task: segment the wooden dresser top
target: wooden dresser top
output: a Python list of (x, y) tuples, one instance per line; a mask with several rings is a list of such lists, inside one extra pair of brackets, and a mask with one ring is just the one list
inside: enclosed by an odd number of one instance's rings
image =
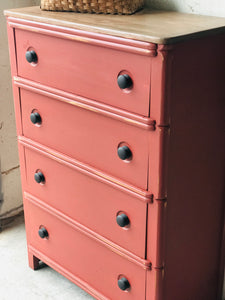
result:
[(133, 15), (121, 15), (85, 14), (70, 12), (60, 12), (42, 11), (39, 6), (30, 7), (8, 10), (4, 11), (6, 16), (12, 17), (61, 26), (94, 32), (138, 40), (161, 44), (170, 44), (192, 38), (199, 37), (211, 34), (215, 34), (221, 32), (225, 32), (225, 18), (203, 16), (191, 14), (185, 14), (176, 12), (160, 11), (154, 11), (147, 9), (145, 9)]

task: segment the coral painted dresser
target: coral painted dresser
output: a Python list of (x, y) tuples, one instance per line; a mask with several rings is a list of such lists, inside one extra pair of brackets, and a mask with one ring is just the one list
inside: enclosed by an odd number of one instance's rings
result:
[(223, 227), (224, 223), (224, 178), (225, 52), (225, 19), (182, 14), (173, 12), (152, 12), (145, 10), (130, 16), (112, 16), (69, 13), (43, 12), (38, 6), (6, 11), (12, 72), (20, 160), (24, 201), (29, 263), (31, 268), (38, 269), (40, 259), (98, 299), (125, 300), (221, 300), (224, 259)]

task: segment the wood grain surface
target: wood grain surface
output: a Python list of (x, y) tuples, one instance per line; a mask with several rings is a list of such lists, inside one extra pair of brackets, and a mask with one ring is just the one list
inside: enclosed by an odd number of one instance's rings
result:
[(43, 11), (37, 6), (30, 7), (8, 10), (4, 12), (6, 16), (12, 17), (45, 23), (88, 31), (112, 35), (127, 38), (161, 44), (170, 44), (180, 41), (225, 31), (225, 18), (203, 16), (191, 14), (185, 14), (176, 12), (158, 11), (150, 11), (149, 9), (145, 9), (135, 14), (127, 16), (119, 15), (87, 14), (68, 12), (61, 12)]

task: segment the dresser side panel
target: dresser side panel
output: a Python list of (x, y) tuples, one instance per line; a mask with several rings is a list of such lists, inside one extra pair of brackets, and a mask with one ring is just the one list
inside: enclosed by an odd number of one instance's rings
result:
[(224, 138), (225, 92), (224, 84), (225, 72), (225, 58), (224, 54), (225, 42), (225, 35), (217, 35), (210, 38), (204, 38), (176, 45), (171, 53), (173, 57), (172, 74), (172, 87), (169, 99), (170, 103), (170, 132), (168, 154), (167, 203), (167, 215), (165, 227), (165, 276), (163, 282), (163, 300), (179, 299), (188, 300), (203, 300), (221, 299), (221, 293), (218, 288), (218, 282), (222, 280), (221, 269), (220, 265), (222, 233), (224, 221), (224, 164), (225, 142)]

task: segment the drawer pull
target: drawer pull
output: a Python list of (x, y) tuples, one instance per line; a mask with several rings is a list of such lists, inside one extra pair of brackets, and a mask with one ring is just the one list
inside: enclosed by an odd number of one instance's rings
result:
[(126, 278), (122, 277), (122, 278), (118, 280), (118, 285), (120, 289), (124, 291), (130, 288), (130, 284), (128, 280)]
[(117, 223), (120, 227), (124, 227), (128, 225), (129, 225), (130, 222), (128, 216), (124, 214), (119, 214), (121, 215), (118, 215), (116, 219)]
[(48, 237), (48, 231), (43, 227), (41, 228), (40, 228), (38, 232), (39, 236), (43, 239)]
[(44, 183), (45, 182), (45, 178), (42, 172), (36, 172), (34, 176), (34, 178), (37, 183)]
[(126, 89), (131, 87), (133, 84), (131, 77), (127, 74), (122, 74), (124, 75), (119, 75), (117, 79), (118, 86), (122, 89)]
[(120, 159), (125, 160), (131, 158), (132, 154), (131, 150), (126, 146), (121, 146), (123, 147), (119, 147), (117, 153), (118, 151), (118, 155)]
[(33, 124), (41, 124), (42, 119), (41, 118), (40, 114), (37, 112), (33, 112), (32, 114), (31, 112), (30, 119)]
[(26, 60), (30, 63), (36, 63), (37, 61), (37, 55), (35, 51), (31, 50), (32, 51), (27, 51), (26, 54)]

